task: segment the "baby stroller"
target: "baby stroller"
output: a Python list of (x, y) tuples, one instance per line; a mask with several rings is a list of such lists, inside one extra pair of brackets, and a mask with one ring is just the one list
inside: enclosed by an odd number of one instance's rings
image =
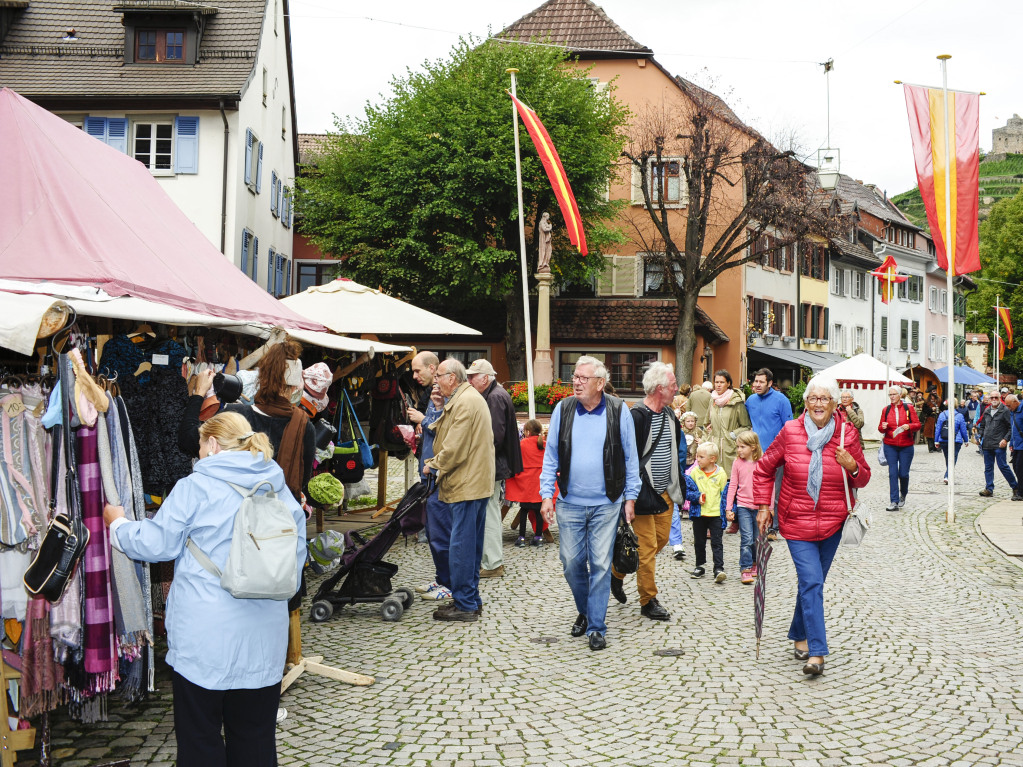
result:
[(380, 612), (384, 621), (397, 622), (413, 602), (416, 593), (408, 587), (392, 588), (391, 579), (398, 573), (398, 566), (382, 560), (400, 534), (409, 535), (417, 533), (424, 527), (426, 500), (434, 488), (434, 479), (430, 474), (426, 481), (413, 485), (399, 502), (391, 517), (372, 539), (345, 552), (337, 571), (322, 583), (315, 595), (310, 613), (310, 621), (319, 623), (329, 620), (336, 610), (344, 606), (359, 603), (381, 603)]

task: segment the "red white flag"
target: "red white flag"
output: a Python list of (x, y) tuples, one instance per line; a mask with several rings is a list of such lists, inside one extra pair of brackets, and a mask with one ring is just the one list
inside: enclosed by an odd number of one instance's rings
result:
[(998, 360), (1004, 359), (1005, 351), (1005, 343), (1000, 336), (996, 336), (997, 342), (997, 350)]
[(550, 137), (541, 121), (533, 110), (509, 93), (535, 146), (542, 164), (550, 181), (564, 219), (570, 242), (577, 247), (581, 255), (586, 255), (588, 251), (581, 218), (575, 198), (559, 156)]
[(897, 274), (897, 264), (893, 256), (889, 255), (884, 262), (878, 269), (871, 272), (872, 275), (881, 281), (881, 299), (884, 304), (889, 303), (894, 293), (894, 285), (908, 280), (908, 276)]
[(997, 311), (1006, 334), (1008, 348), (1013, 349), (1013, 332), (1008, 307), (997, 307)]
[[(934, 239), (938, 264), (942, 269), (955, 275), (966, 274), (980, 269), (978, 221), (979, 205), (979, 94), (948, 91), (948, 131), (946, 136), (945, 99), (943, 90), (904, 84), (918, 184), (925, 206), (929, 227)], [(951, 268), (946, 245), (948, 240), (952, 245)], [(946, 179), (948, 183), (949, 195), (946, 200)], [(946, 144), (950, 160), (946, 163)]]

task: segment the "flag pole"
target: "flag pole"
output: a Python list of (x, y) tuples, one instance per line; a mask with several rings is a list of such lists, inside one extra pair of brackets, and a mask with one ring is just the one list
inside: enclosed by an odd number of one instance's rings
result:
[[(523, 193), (519, 135), (519, 120), (514, 100), (511, 106), (513, 122), (516, 168), (519, 236), (520, 242), (520, 258), (524, 314), (524, 327), (527, 380), (528, 412), (529, 419), (534, 419), (536, 415), (534, 392), (531, 341), (531, 328), (528, 283), (528, 275), (523, 205)], [(516, 68), (510, 68), (505, 71), (511, 75), (511, 95), (516, 98)]]
[(954, 302), (953, 283), (955, 274), (953, 233), (954, 229), (951, 219), (951, 149), (949, 140), (951, 135), (947, 82), (947, 61), (951, 55), (944, 54), (937, 57), (941, 61), (944, 116), (945, 174), (945, 231), (943, 235), (946, 250), (947, 268), (946, 272), (948, 321), (947, 330), (949, 338), (947, 364), (948, 375), (947, 410), (949, 440), (946, 446), (950, 454), (947, 467), (948, 475), (948, 502), (946, 516), (946, 523), (954, 523), (955, 519), (954, 497), (955, 479), (955, 410), (953, 406), (955, 395), (954, 351), (955, 347), (954, 324)]
[(1000, 389), (1000, 330), (1000, 295), (996, 295), (996, 304), (994, 308), (996, 309), (996, 332), (994, 342), (994, 351), (996, 380), (996, 387)]
[(890, 265), (887, 270), (888, 276), (886, 283), (886, 289), (888, 294), (887, 311), (886, 344), (888, 352), (887, 357), (887, 364), (888, 370), (886, 374), (887, 383), (886, 387), (885, 396), (888, 396), (888, 390), (892, 385), (891, 373), (893, 369), (892, 362), (892, 346), (891, 341), (892, 319), (892, 301), (894, 297), (893, 288), (894, 286), (893, 279), (895, 275), (895, 271)]

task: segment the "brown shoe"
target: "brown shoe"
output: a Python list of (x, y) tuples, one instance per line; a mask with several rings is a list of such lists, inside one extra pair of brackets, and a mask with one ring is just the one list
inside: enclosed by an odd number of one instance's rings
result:
[(735, 534), (739, 532), (739, 526), (737, 521), (733, 521), (725, 531), (726, 534)]
[(554, 539), (553, 535), (549, 529), (544, 529), (542, 535), (544, 540), (548, 543), (554, 543)]
[(505, 571), (503, 564), (496, 568), (490, 569), (481, 569), (479, 574), (480, 578), (504, 577)]
[(433, 613), (433, 619), (441, 621), (450, 621), (473, 622), (477, 621), (480, 615), (475, 611), (464, 611), (456, 607), (449, 610), (438, 610)]

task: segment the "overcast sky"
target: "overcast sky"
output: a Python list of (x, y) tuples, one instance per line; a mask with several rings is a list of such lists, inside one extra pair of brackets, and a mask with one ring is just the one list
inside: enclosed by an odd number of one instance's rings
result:
[[(604, 0), (598, 3), (630, 36), (653, 50), (655, 57), (668, 71), (706, 83), (708, 75), (717, 81), (716, 89), (742, 118), (768, 136), (794, 130), (814, 160), (817, 148), (828, 145), (825, 77), (818, 63), (833, 57), (836, 66), (831, 75), (831, 146), (841, 148), (842, 172), (897, 194), (916, 185), (903, 92), (892, 80), (941, 86), (938, 54), (950, 54), (948, 87), (987, 92), (981, 101), (980, 149), (991, 149), (991, 131), (1023, 108), (1023, 67), (1020, 62), (1023, 3), (1018, 0), (870, 0), (841, 4), (824, 0)], [(391, 77), (426, 61), (446, 57), (459, 36), (493, 34), (540, 5), (542, 0), (394, 0), (372, 3), (349, 0), (290, 0), (299, 132), (316, 133), (333, 129), (333, 116), (361, 115), (367, 102), (378, 103), (388, 91)]]

